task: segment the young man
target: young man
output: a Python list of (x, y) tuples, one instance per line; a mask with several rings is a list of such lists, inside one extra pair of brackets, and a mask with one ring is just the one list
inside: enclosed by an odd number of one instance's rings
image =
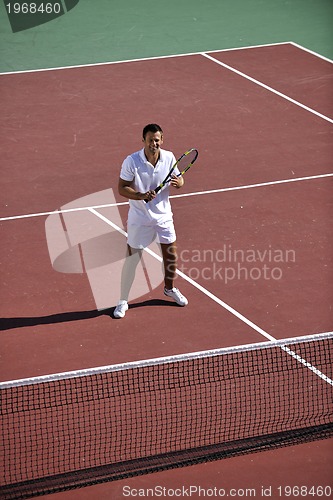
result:
[[(125, 159), (121, 168), (118, 190), (120, 194), (129, 200), (128, 225), (127, 229), (128, 235), (127, 245), (129, 258), (126, 258), (122, 273), (121, 298), (113, 313), (116, 318), (123, 318), (128, 308), (128, 298), (130, 289), (133, 282), (136, 268), (141, 256), (142, 250), (153, 242), (156, 237), (161, 246), (164, 268), (165, 285), (164, 294), (176, 301), (181, 306), (187, 305), (188, 301), (174, 285), (177, 255), (176, 250), (176, 236), (169, 197), (169, 185), (165, 186), (156, 196), (154, 189), (164, 180), (172, 165), (177, 161), (171, 152), (161, 149), (163, 142), (163, 132), (160, 126), (156, 124), (149, 124), (143, 128), (143, 149), (132, 154)], [(184, 180), (182, 176), (178, 176), (179, 172), (176, 168), (170, 184), (177, 189), (183, 186)], [(148, 200), (147, 204), (144, 200)]]

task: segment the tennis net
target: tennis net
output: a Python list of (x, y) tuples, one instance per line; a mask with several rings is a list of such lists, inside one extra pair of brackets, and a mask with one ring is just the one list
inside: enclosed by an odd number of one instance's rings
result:
[(333, 435), (332, 380), (332, 333), (310, 336), (169, 357), (1, 383), (1, 443), (3, 460), (0, 493), (1, 499), (24, 498), (136, 475), (302, 442), (326, 438)]

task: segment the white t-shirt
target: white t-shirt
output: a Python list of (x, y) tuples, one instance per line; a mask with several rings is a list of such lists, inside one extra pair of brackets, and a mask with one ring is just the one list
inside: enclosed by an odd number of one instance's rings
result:
[[(154, 190), (165, 178), (176, 160), (172, 152), (160, 149), (160, 157), (155, 167), (147, 160), (143, 149), (128, 156), (124, 161), (121, 168), (120, 177), (126, 181), (132, 181), (131, 187), (137, 191), (144, 193), (150, 190)], [(171, 205), (169, 199), (169, 183), (162, 190), (158, 192), (155, 199), (147, 203), (143, 200), (129, 200), (130, 207), (128, 217), (128, 224), (140, 224), (147, 225), (165, 222), (172, 219), (172, 214)], [(177, 167), (173, 173), (179, 174)]]

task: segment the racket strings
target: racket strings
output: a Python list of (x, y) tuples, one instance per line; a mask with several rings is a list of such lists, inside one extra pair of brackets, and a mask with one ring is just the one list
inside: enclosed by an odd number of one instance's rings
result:
[(189, 169), (196, 159), (198, 155), (198, 154), (197, 150), (193, 149), (188, 152), (188, 153), (183, 155), (180, 159), (177, 164), (177, 167), (180, 173), (184, 173)]
[(185, 173), (192, 165), (196, 160), (199, 152), (195, 149), (190, 149), (179, 158), (176, 163), (172, 168), (167, 176), (159, 186), (155, 190), (156, 195), (165, 185), (170, 183), (174, 174), (179, 176)]

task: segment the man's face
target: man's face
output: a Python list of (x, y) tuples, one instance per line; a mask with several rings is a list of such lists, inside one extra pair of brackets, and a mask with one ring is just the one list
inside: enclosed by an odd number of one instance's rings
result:
[(160, 147), (163, 143), (163, 137), (160, 132), (148, 132), (143, 140), (144, 143), (144, 147), (146, 154), (154, 154), (158, 153)]

